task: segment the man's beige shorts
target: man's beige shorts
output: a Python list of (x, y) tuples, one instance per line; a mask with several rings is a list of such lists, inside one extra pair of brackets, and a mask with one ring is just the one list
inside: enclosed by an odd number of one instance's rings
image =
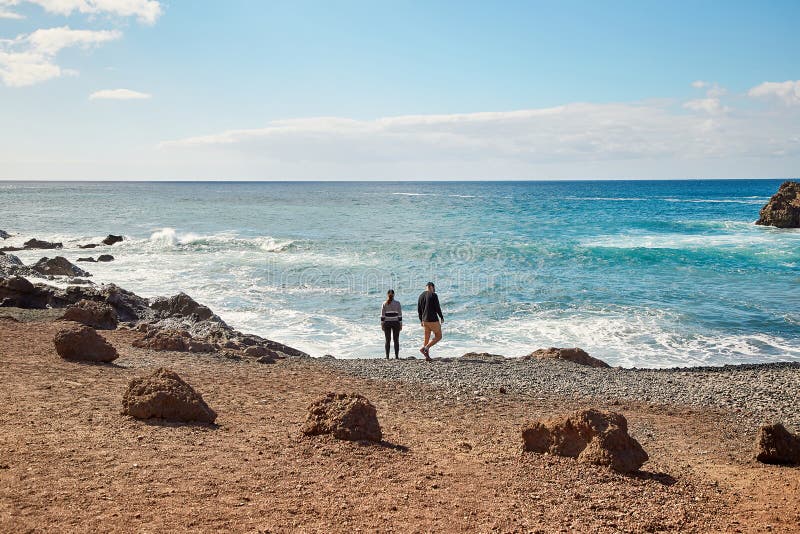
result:
[(422, 324), (426, 332), (430, 331), (434, 333), (439, 337), (441, 336), (441, 324), (438, 320), (433, 322), (423, 322)]

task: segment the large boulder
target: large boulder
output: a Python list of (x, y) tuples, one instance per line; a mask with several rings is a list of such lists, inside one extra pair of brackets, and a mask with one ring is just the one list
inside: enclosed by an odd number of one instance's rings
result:
[(59, 242), (48, 242), (34, 238), (27, 241), (23, 244), (23, 249), (53, 249), (62, 248), (63, 244)]
[(627, 433), (627, 420), (621, 414), (590, 409), (582, 411), (578, 411), (563, 419), (554, 419), (530, 423), (522, 432), (524, 450), (539, 453), (546, 453), (576, 458), (579, 462), (607, 466), (619, 472), (636, 472), (648, 460), (648, 456), (639, 443)]
[(159, 368), (150, 376), (143, 378), (136, 378), (131, 381), (122, 401), (123, 408), (121, 413), (140, 419), (147, 419), (156, 418), (170, 421), (183, 422), (213, 423), (218, 415), (206, 403), (200, 394), (196, 391), (173, 371), (165, 368)]
[(579, 348), (561, 348), (552, 347), (544, 349), (539, 349), (522, 358), (524, 360), (540, 360), (553, 359), (570, 361), (582, 365), (598, 368), (606, 368), (610, 367), (607, 363), (591, 356), (585, 351)]
[(35, 271), (44, 275), (78, 277), (87, 277), (92, 275), (73, 264), (63, 257), (59, 256), (51, 259), (46, 257), (42, 258), (31, 267)]
[(786, 181), (781, 185), (777, 191), (760, 211), (759, 218), (756, 222), (757, 225), (772, 226), (780, 228), (796, 228), (800, 227), (800, 182), (790, 181)]
[(20, 276), (11, 276), (9, 277), (0, 279), (0, 306), (9, 306), (30, 309), (41, 309), (46, 307), (49, 301), (49, 296), (48, 292), (43, 290), (26, 279)]
[(307, 419), (302, 430), (304, 434), (309, 435), (331, 434), (338, 439), (354, 441), (366, 440), (367, 441), (380, 442), (382, 438), (382, 432), (377, 417), (375, 407), (364, 397), (358, 394), (330, 393), (310, 405)]
[(200, 352), (205, 353), (212, 352), (216, 349), (213, 345), (203, 340), (193, 339), (187, 331), (165, 331), (150, 329), (143, 338), (133, 341), (132, 346), (139, 348), (161, 351), (192, 352)]
[(118, 358), (118, 354), (115, 348), (110, 344), (91, 327), (77, 324), (63, 327), (54, 337), (54, 342), (57, 353), (64, 359), (97, 362), (110, 362)]
[(107, 237), (102, 240), (102, 243), (106, 245), (112, 245), (116, 243), (124, 241), (122, 236), (114, 235), (109, 234)]
[(114, 330), (118, 326), (118, 317), (116, 312), (113, 307), (106, 303), (89, 300), (84, 299), (75, 304), (68, 306), (61, 319), (76, 322), (98, 329)]
[(780, 423), (760, 427), (756, 441), (756, 460), (763, 463), (774, 464), (800, 464), (800, 436), (792, 434)]

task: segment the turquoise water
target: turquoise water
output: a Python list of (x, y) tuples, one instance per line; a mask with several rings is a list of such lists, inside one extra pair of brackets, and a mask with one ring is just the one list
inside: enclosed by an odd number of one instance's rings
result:
[[(435, 280), (445, 313), (445, 340), (433, 351), (439, 356), (456, 356), (472, 349), (520, 356), (542, 346), (580, 346), (611, 363), (628, 366), (664, 366), (800, 360), (800, 232), (754, 226), (760, 208), (781, 182), (772, 180), (751, 181), (437, 183), (0, 183), (0, 229), (21, 233), (10, 244), (32, 236), (65, 241), (63, 255), (72, 260), (88, 253), (75, 246), (114, 233), (123, 233), (128, 240), (113, 247), (116, 262), (88, 266), (97, 281), (112, 281), (147, 297), (184, 291), (210, 306), (235, 327), (297, 346), (315, 355), (382, 357), (379, 309), (385, 290), (394, 287), (407, 315), (402, 340), (405, 355), (417, 354), (421, 332), (415, 320), (415, 300), (427, 280)], [(20, 253), (25, 261), (38, 260), (42, 252)]]

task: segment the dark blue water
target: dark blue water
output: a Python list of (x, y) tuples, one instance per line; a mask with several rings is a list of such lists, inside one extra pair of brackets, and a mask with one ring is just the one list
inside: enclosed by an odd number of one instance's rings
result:
[[(234, 326), (298, 346), (318, 355), (380, 356), (382, 352), (378, 313), (385, 290), (392, 286), (405, 307), (407, 322), (402, 343), (414, 354), (421, 334), (414, 320), (416, 298), (427, 280), (435, 280), (446, 312), (445, 341), (437, 347), (439, 355), (454, 356), (473, 349), (520, 356), (542, 346), (580, 346), (616, 365), (659, 366), (800, 360), (800, 232), (754, 226), (759, 210), (781, 182), (775, 180), (745, 181), (450, 183), (0, 183), (0, 228), (21, 233), (18, 240), (32, 236), (64, 240), (68, 259), (78, 258), (77, 243), (113, 232), (129, 237), (114, 249), (115, 263), (91, 265), (97, 281), (112, 281), (148, 296), (184, 290), (210, 305)], [(41, 253), (24, 253), (24, 260), (36, 260)]]

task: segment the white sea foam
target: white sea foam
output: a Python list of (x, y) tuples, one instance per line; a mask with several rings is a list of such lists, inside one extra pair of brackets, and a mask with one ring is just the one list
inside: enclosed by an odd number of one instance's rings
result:
[(726, 203), (759, 205), (764, 203), (768, 199), (762, 200), (756, 200), (748, 198), (749, 199), (691, 199), (669, 198), (663, 198), (662, 200), (666, 202), (681, 203)]

